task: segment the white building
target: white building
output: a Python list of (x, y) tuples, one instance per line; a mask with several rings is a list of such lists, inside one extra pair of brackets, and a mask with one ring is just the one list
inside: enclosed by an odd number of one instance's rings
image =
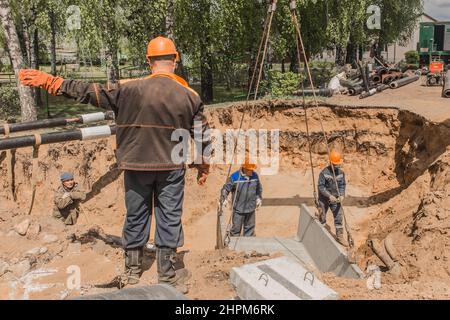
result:
[(382, 53), (383, 57), (385, 58), (387, 62), (392, 63), (396, 63), (404, 59), (405, 59), (405, 53), (409, 51), (416, 51), (418, 48), (419, 39), (420, 31), (420, 23), (425, 22), (437, 22), (437, 20), (430, 16), (424, 13), (418, 22), (413, 34), (410, 39), (406, 44), (402, 45), (397, 43), (387, 46), (387, 50)]

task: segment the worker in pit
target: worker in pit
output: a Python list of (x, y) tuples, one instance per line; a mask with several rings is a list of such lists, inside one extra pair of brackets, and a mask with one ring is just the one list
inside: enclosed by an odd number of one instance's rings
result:
[(60, 178), (61, 184), (57, 190), (54, 197), (54, 205), (53, 215), (54, 217), (63, 221), (65, 225), (75, 225), (79, 216), (80, 210), (80, 203), (86, 199), (86, 194), (79, 186), (74, 179), (74, 174), (66, 172), (61, 175)]
[(227, 207), (229, 202), (228, 196), (231, 191), (232, 209), (232, 226), (230, 236), (237, 237), (242, 235), (245, 237), (251, 237), (255, 236), (256, 209), (260, 207), (262, 203), (262, 185), (256, 172), (257, 165), (250, 163), (249, 159), (246, 159), (240, 170), (232, 174), (227, 182), (221, 190), (220, 203), (223, 207)]
[(346, 186), (345, 174), (342, 168), (343, 159), (341, 154), (335, 150), (330, 153), (330, 165), (323, 169), (320, 174), (318, 182), (319, 198), (319, 219), (322, 225), (326, 226), (326, 216), (329, 208), (332, 212), (334, 217), (334, 222), (336, 230), (336, 238), (340, 244), (345, 245), (343, 234), (344, 229), (343, 222), (343, 212), (342, 205), (345, 196)]
[[(116, 120), (117, 160), (118, 168), (124, 170), (125, 200), (127, 211), (123, 231), (122, 241), (125, 254), (125, 273), (120, 277), (119, 286), (134, 285), (139, 283), (142, 272), (143, 249), (149, 239), (151, 218), (154, 206), (156, 220), (155, 237), (158, 282), (171, 285), (185, 294), (188, 290), (186, 281), (190, 274), (187, 270), (175, 270), (174, 264), (177, 256), (177, 248), (184, 246), (182, 219), (186, 163), (172, 154), (181, 141), (173, 138), (173, 133), (188, 132), (188, 138), (195, 136), (199, 157), (189, 166), (197, 168), (197, 183), (204, 186), (209, 172), (209, 159), (211, 155), (211, 140), (208, 134), (209, 126), (203, 112), (204, 106), (198, 94), (190, 88), (185, 80), (174, 74), (179, 59), (179, 55), (172, 40), (162, 37), (157, 37), (149, 42), (147, 49), (147, 59), (152, 75), (143, 78), (128, 80), (104, 85), (74, 80), (67, 80), (36, 70), (21, 70), (19, 74), (20, 81), (24, 85), (44, 88), (52, 94), (76, 99), (82, 103), (90, 103), (98, 107), (114, 111)], [(200, 133), (201, 138), (197, 138), (196, 132)]]

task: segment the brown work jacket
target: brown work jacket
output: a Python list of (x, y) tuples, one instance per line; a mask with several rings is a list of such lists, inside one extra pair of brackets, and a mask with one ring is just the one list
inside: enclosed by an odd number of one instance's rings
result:
[[(177, 129), (185, 129), (193, 138), (195, 121), (203, 135), (210, 127), (203, 113), (204, 109), (203, 103), (197, 93), (189, 87), (183, 79), (173, 74), (160, 73), (144, 78), (122, 81), (117, 84), (108, 84), (104, 85), (73, 80), (65, 80), (60, 89), (59, 93), (67, 97), (74, 98), (83, 103), (114, 111), (116, 118), (117, 132), (116, 136), (117, 144), (116, 156), (119, 169), (141, 171), (164, 171), (180, 169), (185, 167), (185, 163), (174, 163), (171, 158), (172, 150), (181, 141), (172, 141), (172, 133)], [(209, 150), (211, 142), (209, 137), (204, 136), (201, 142), (203, 150)]]
[(62, 219), (67, 224), (71, 225), (76, 223), (79, 213), (80, 207), (79, 209), (80, 202), (86, 200), (86, 193), (76, 184), (73, 189), (69, 190), (65, 188), (61, 185), (55, 193), (54, 198), (54, 203), (53, 216)]

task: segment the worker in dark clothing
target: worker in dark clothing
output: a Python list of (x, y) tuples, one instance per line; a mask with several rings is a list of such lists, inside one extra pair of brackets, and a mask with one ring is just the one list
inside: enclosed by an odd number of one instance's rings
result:
[(260, 207), (262, 203), (262, 185), (256, 172), (256, 165), (250, 163), (247, 159), (241, 169), (231, 175), (229, 179), (222, 189), (221, 192), (220, 202), (223, 207), (227, 207), (228, 203), (227, 197), (231, 191), (232, 195), (232, 226), (230, 236), (236, 237), (241, 235), (242, 232), (244, 237), (250, 237), (255, 236), (255, 215), (256, 209)]
[(79, 186), (74, 179), (74, 174), (65, 172), (60, 176), (61, 185), (56, 192), (54, 198), (54, 202), (55, 206), (53, 212), (54, 217), (63, 221), (65, 225), (75, 225), (79, 216), (80, 210), (80, 202), (86, 200), (86, 194)]
[(173, 42), (168, 38), (158, 37), (150, 41), (147, 50), (147, 58), (152, 74), (148, 77), (104, 85), (73, 80), (66, 80), (35, 70), (21, 70), (19, 76), (23, 85), (42, 87), (53, 94), (77, 99), (80, 103), (90, 103), (96, 106), (114, 111), (116, 117), (117, 135), (117, 158), (118, 168), (124, 170), (125, 198), (127, 213), (123, 231), (123, 247), (125, 251), (125, 272), (123, 285), (138, 283), (142, 272), (143, 247), (147, 244), (149, 237), (152, 208), (155, 208), (156, 232), (155, 237), (158, 278), (159, 282), (172, 285), (182, 292), (187, 292), (185, 281), (179, 274), (189, 274), (185, 272), (176, 273), (174, 267), (177, 248), (183, 246), (184, 240), (181, 220), (184, 190), (186, 164), (184, 160), (173, 159), (172, 152), (181, 140), (172, 138), (173, 133), (180, 130), (188, 132), (188, 136), (194, 137), (194, 133), (200, 132), (201, 138), (196, 138), (196, 145), (202, 157), (191, 166), (198, 169), (197, 183), (203, 186), (209, 173), (209, 154), (204, 150), (210, 150), (211, 140), (206, 134), (209, 127), (203, 112), (204, 106), (198, 94), (181, 78), (173, 74), (180, 57)]
[(333, 150), (330, 154), (330, 159), (331, 165), (322, 170), (320, 174), (318, 183), (319, 197), (319, 209), (320, 213), (319, 220), (324, 226), (326, 223), (326, 216), (328, 209), (331, 209), (334, 217), (334, 222), (336, 230), (336, 237), (339, 243), (345, 245), (343, 234), (343, 215), (342, 202), (344, 201), (346, 186), (345, 174), (341, 167), (343, 161), (341, 154)]

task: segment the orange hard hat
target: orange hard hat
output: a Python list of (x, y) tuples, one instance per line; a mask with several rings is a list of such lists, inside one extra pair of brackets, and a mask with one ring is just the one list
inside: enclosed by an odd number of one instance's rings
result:
[(341, 154), (338, 152), (334, 150), (330, 152), (330, 162), (335, 165), (339, 165), (342, 164), (343, 160)]
[(252, 171), (256, 170), (257, 166), (256, 164), (250, 162), (250, 159), (247, 157), (245, 160), (244, 164), (242, 164), (242, 168), (248, 170)]
[(176, 57), (176, 61), (179, 61), (179, 54), (176, 49), (176, 47), (174, 43), (171, 39), (160, 36), (159, 37), (152, 39), (149, 43), (147, 49), (147, 58), (156, 57), (160, 56), (175, 55)]

